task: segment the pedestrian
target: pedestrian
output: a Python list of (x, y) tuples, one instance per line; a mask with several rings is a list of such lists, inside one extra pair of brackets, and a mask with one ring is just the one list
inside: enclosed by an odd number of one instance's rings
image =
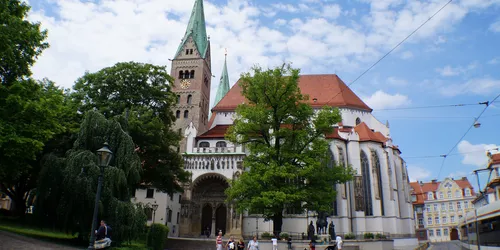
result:
[(276, 235), (271, 239), (272, 241), (272, 249), (274, 250), (278, 250), (278, 244)]
[(313, 240), (315, 239), (311, 240), (309, 246), (310, 244), (310, 250), (315, 250), (315, 240)]
[(259, 250), (259, 244), (257, 240), (257, 238), (255, 235), (251, 241), (250, 241), (248, 245), (248, 249), (246, 250)]
[(215, 249), (219, 250), (222, 250), (222, 244), (223, 242), (222, 237), (222, 233), (220, 230), (219, 234), (216, 239), (216, 246), (217, 248)]
[(288, 250), (292, 250), (292, 241), (291, 237), (288, 237), (287, 243), (288, 247)]
[(242, 238), (240, 238), (238, 243), (237, 246), (237, 250), (245, 250), (245, 246), (244, 241)]
[(236, 243), (234, 241), (234, 237), (232, 236), (231, 235), (228, 241), (225, 246), (226, 249), (229, 250), (233, 250), (235, 249), (235, 245)]
[(337, 235), (336, 240), (337, 249), (340, 250), (342, 249), (343, 243), (342, 239), (339, 235), (338, 237)]

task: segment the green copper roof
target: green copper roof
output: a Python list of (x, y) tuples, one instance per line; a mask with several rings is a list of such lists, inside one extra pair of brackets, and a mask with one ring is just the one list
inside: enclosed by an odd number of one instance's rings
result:
[(208, 45), (205, 20), (204, 13), (203, 0), (195, 0), (194, 6), (191, 15), (184, 37), (177, 51), (176, 58), (182, 50), (186, 42), (189, 38), (191, 36), (202, 58), (205, 58), (206, 52)]
[(228, 93), (229, 89), (229, 80), (227, 68), (227, 59), (225, 59), (225, 60), (221, 77), (214, 103), (214, 106), (217, 105), (220, 100)]

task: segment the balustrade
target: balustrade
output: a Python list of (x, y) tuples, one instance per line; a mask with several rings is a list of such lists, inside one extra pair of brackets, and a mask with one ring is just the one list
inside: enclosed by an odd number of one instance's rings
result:
[(234, 147), (195, 147), (193, 151), (193, 153), (236, 153), (236, 148)]

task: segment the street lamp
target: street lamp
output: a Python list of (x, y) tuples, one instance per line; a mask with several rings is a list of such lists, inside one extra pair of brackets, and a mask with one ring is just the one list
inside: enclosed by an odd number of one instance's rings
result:
[(155, 203), (151, 205), (151, 206), (153, 210), (153, 225), (155, 221), (155, 211), (156, 211), (158, 207), (158, 203), (157, 205), (155, 200)]
[(93, 217), (91, 233), (91, 237), (90, 237), (88, 249), (94, 249), (95, 238), (96, 238), (95, 232), (97, 224), (98, 206), (100, 198), (102, 185), (103, 180), (104, 168), (108, 166), (111, 160), (113, 155), (112, 151), (107, 147), (109, 146), (107, 142), (105, 142), (102, 148), (97, 151), (97, 164), (100, 168), (100, 173), (98, 179), (98, 184), (95, 202)]

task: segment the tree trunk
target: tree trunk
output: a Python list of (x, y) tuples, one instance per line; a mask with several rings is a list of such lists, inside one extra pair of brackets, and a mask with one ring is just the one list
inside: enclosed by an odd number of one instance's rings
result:
[(283, 215), (280, 211), (280, 213), (276, 213), (273, 217), (273, 234), (279, 239), (280, 234), (282, 229), (283, 219)]

